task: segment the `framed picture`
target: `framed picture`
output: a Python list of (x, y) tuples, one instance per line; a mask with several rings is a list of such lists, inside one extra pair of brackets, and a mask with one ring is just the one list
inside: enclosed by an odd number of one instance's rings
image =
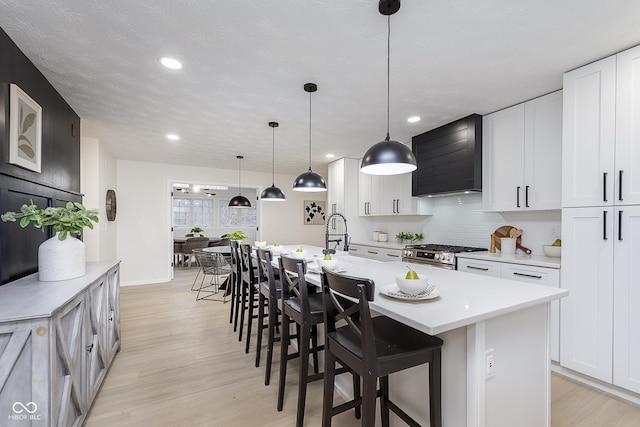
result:
[(325, 201), (304, 201), (304, 225), (325, 225)]
[(41, 145), (42, 123), (42, 108), (27, 94), (16, 85), (11, 83), (10, 88), (10, 121), (9, 144), (9, 159), (10, 163), (35, 172), (41, 173)]

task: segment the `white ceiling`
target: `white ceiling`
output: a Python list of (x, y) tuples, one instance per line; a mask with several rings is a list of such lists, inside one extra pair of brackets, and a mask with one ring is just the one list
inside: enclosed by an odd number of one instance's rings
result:
[[(276, 171), (295, 175), (307, 169), (309, 133), (309, 96), (303, 89), (304, 82), (317, 82), (319, 90), (312, 95), (313, 168), (330, 161), (323, 155), (361, 157), (369, 146), (383, 139), (386, 129), (386, 18), (378, 13), (376, 0), (0, 0), (0, 25), (82, 118), (82, 135), (99, 138), (119, 158), (232, 169), (237, 168), (236, 154), (245, 155), (241, 169), (271, 172), (272, 131), (266, 123), (276, 120)], [(405, 142), (420, 133), (472, 113), (485, 114), (561, 88), (562, 73), (640, 43), (640, 1), (631, 0), (403, 0), (401, 10), (391, 17), (391, 138)], [(183, 69), (177, 72), (160, 67), (158, 58), (171, 55), (184, 63)], [(169, 142), (164, 136), (171, 131), (182, 136), (179, 142)], [(423, 118), (413, 125), (405, 121), (412, 114)]]

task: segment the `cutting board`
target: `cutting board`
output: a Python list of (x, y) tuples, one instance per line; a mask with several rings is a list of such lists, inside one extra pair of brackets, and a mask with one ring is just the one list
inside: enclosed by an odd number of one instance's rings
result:
[(515, 228), (517, 227), (506, 225), (498, 228), (494, 232), (491, 236), (490, 248), (490, 252), (495, 253), (496, 249), (501, 250), (501, 245), (500, 238), (516, 237), (516, 248), (521, 250), (527, 254), (531, 254), (532, 251), (521, 244), (522, 236), (522, 230)]

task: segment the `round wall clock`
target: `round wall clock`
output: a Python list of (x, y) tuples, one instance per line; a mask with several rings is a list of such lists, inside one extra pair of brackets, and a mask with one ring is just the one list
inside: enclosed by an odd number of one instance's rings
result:
[(108, 221), (114, 221), (116, 217), (116, 195), (114, 190), (108, 190), (106, 196), (106, 214)]

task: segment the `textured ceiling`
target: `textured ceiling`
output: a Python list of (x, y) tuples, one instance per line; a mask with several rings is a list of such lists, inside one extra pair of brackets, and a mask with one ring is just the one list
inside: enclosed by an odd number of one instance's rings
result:
[[(304, 82), (317, 82), (319, 90), (312, 95), (313, 167), (330, 162), (323, 155), (361, 157), (368, 147), (386, 136), (386, 18), (377, 12), (377, 0), (107, 0), (0, 0), (0, 25), (78, 113), (82, 120), (82, 134), (102, 140), (118, 158), (235, 169), (237, 153), (245, 156), (241, 169), (270, 172), (272, 132), (267, 123), (273, 120), (281, 123), (276, 132), (276, 171), (295, 175), (307, 169), (309, 132), (309, 96), (303, 89)], [(485, 114), (561, 88), (563, 72), (640, 43), (640, 2), (628, 0), (404, 0), (400, 11), (391, 18), (391, 137), (406, 142), (413, 136), (474, 112)], [(183, 69), (175, 72), (159, 66), (158, 58), (169, 55), (183, 61)], [(178, 142), (167, 141), (165, 134), (172, 132), (181, 135)], [(422, 116), (421, 122), (410, 124), (405, 120), (412, 115)]]

